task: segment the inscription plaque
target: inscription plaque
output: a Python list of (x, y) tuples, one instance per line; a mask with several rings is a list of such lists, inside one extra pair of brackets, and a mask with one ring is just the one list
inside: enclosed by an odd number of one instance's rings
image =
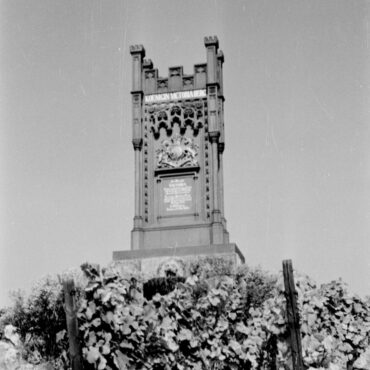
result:
[(193, 200), (193, 179), (190, 177), (179, 178), (175, 178), (167, 179), (163, 180), (162, 195), (163, 204), (162, 209), (164, 214), (167, 215), (189, 213), (194, 213)]

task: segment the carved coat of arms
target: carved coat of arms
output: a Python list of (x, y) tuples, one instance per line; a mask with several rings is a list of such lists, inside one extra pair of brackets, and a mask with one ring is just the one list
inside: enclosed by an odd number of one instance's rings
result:
[(156, 151), (157, 155), (157, 168), (170, 168), (187, 167), (198, 166), (198, 146), (195, 144), (193, 139), (178, 134), (174, 134), (170, 139), (163, 140), (161, 144), (161, 148)]

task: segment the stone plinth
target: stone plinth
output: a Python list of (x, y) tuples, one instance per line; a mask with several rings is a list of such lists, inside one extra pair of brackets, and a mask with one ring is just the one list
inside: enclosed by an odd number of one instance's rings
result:
[(197, 258), (208, 257), (221, 257), (226, 260), (230, 260), (234, 266), (244, 263), (244, 257), (236, 244), (219, 244), (213, 245), (192, 246), (173, 248), (141, 249), (142, 250), (119, 251), (113, 252), (113, 264), (126, 272), (142, 271), (147, 274), (160, 276), (164, 276), (167, 270), (171, 270), (181, 276), (185, 276), (189, 273), (186, 271), (187, 261), (193, 260)]

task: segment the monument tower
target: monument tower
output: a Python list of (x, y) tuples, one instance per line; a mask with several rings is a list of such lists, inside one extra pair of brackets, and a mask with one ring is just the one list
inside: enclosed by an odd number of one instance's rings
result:
[(218, 37), (206, 37), (204, 41), (206, 52), (206, 63), (196, 64), (192, 75), (184, 74), (182, 66), (169, 67), (168, 77), (161, 77), (150, 59), (145, 59), (145, 48), (141, 45), (131, 46), (130, 51), (132, 58), (132, 140), (135, 157), (135, 209), (134, 224), (131, 236), (131, 250), (113, 252), (113, 260), (118, 261), (135, 261), (142, 270), (143, 264), (155, 270), (165, 259), (179, 257), (184, 258), (197, 255), (217, 255), (228, 256), (234, 259), (236, 263), (244, 261), (244, 257), (235, 244), (230, 243), (224, 215), (223, 170), (223, 154), (225, 146), (224, 125), (224, 104), (222, 70), (224, 59), (222, 51), (218, 49)]

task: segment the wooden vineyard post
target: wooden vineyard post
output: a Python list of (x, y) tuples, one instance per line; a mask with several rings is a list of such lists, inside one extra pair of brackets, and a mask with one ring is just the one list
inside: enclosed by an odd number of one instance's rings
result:
[(78, 334), (77, 312), (75, 298), (75, 285), (73, 279), (68, 279), (63, 281), (63, 285), (65, 302), (65, 308), (66, 318), (67, 330), (69, 341), (69, 349), (71, 365), (73, 370), (83, 370)]
[(287, 308), (288, 322), (288, 326), (291, 349), (292, 356), (293, 370), (304, 370), (302, 352), (299, 318), (297, 303), (297, 293), (295, 289), (295, 286), (293, 274), (292, 260), (283, 260), (283, 269), (285, 292)]

